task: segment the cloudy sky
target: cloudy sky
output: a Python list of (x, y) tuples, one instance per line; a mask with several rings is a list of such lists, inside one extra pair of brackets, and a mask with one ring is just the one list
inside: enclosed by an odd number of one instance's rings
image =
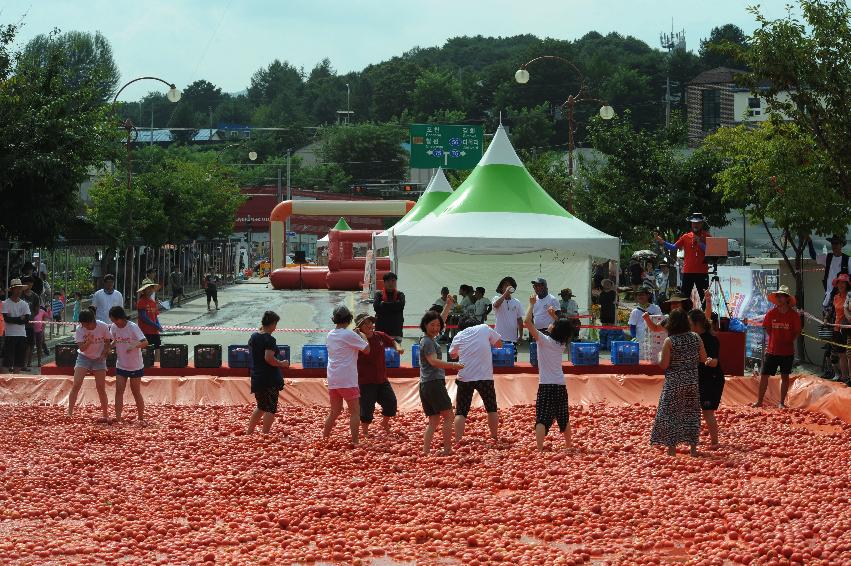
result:
[[(415, 47), (441, 46), (447, 38), (462, 35), (508, 36), (529, 33), (563, 39), (577, 39), (592, 29), (604, 34), (615, 31), (638, 38), (657, 48), (660, 32), (672, 30), (685, 30), (689, 49), (695, 50), (713, 27), (733, 22), (749, 33), (755, 28), (754, 18), (745, 8), (754, 1), (731, 0), (453, 0), (412, 2), (399, 0), (0, 0), (0, 23), (23, 22), (19, 43), (52, 29), (100, 31), (109, 39), (124, 80), (151, 73), (183, 86), (203, 77), (231, 93), (245, 89), (253, 72), (278, 57), (308, 70), (326, 56), (338, 72), (357, 70)], [(787, 0), (761, 0), (761, 11), (771, 17), (782, 17)], [(150, 89), (150, 85), (134, 86), (122, 93), (122, 99), (134, 101)]]

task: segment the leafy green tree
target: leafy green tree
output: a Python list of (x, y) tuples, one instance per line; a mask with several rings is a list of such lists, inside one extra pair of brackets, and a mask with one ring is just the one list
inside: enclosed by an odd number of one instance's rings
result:
[(461, 84), (454, 72), (424, 69), (415, 82), (415, 87), (411, 97), (413, 115), (420, 121), (440, 111), (460, 110), (463, 106), (463, 101)]
[(88, 170), (113, 157), (120, 132), (115, 126), (115, 118), (103, 104), (105, 80), (88, 80), (78, 83), (80, 67), (72, 65), (71, 55), (61, 42), (47, 41), (39, 57), (16, 58), (9, 48), (15, 36), (16, 28), (0, 25), (0, 77), (5, 77), (0, 84), (0, 200), (9, 206), (0, 223), (0, 239), (18, 239), (38, 245), (51, 245), (76, 216), (80, 183), (88, 178)]
[(97, 97), (102, 103), (111, 102), (120, 78), (120, 73), (114, 60), (111, 47), (108, 41), (100, 32), (92, 33), (76, 31), (70, 31), (63, 33), (39, 34), (27, 43), (21, 55), (19, 65), (28, 68), (44, 68), (56, 51), (62, 52), (64, 60), (63, 75), (66, 87), (71, 90), (85, 88), (90, 89), (97, 93)]
[(349, 190), (352, 183), (352, 178), (347, 174), (342, 166), (334, 163), (320, 163), (315, 165), (303, 166), (299, 166), (292, 175), (292, 184), (303, 188), (315, 190), (335, 192), (345, 192)]
[[(734, 54), (746, 62), (752, 72), (742, 78), (746, 85), (755, 90), (769, 81), (769, 86), (759, 91), (767, 98), (771, 112), (778, 112), (794, 121), (802, 133), (810, 136), (827, 157), (824, 163), (830, 170), (832, 182), (846, 199), (851, 199), (851, 114), (848, 107), (851, 100), (851, 8), (844, 0), (798, 0), (803, 17), (799, 19), (790, 11), (785, 18), (770, 20), (760, 14), (758, 7), (751, 10), (760, 26), (754, 33), (748, 50), (737, 50)], [(792, 130), (779, 130), (781, 136)]]
[(373, 120), (382, 122), (399, 117), (405, 110), (411, 108), (411, 95), (416, 86), (416, 81), (421, 72), (420, 66), (410, 61), (396, 57), (389, 61), (376, 65), (368, 66), (363, 72), (364, 78), (370, 82), (372, 95), (370, 115)]
[(737, 56), (730, 52), (730, 47), (736, 47), (746, 52), (748, 46), (748, 38), (741, 28), (733, 24), (726, 24), (720, 27), (714, 27), (711, 31), (709, 37), (700, 41), (699, 56), (704, 69), (710, 69), (721, 66), (733, 68), (741, 68), (743, 61)]
[(609, 121), (594, 118), (589, 126), (589, 137), (592, 147), (603, 155), (596, 159), (580, 158), (580, 179), (576, 191), (576, 210), (579, 217), (607, 233), (621, 237), (625, 244), (640, 248), (651, 244), (653, 232), (662, 232), (668, 237), (682, 230), (688, 213), (694, 210), (703, 210), (712, 226), (726, 225), (726, 215), (731, 208), (714, 189), (715, 184), (714, 175), (720, 166), (717, 162), (698, 153), (688, 156), (668, 142), (665, 135), (635, 128), (628, 111)]
[(549, 146), (555, 134), (552, 112), (549, 104), (545, 103), (532, 108), (524, 108), (517, 110), (510, 108), (506, 110), (506, 117), (509, 121), (512, 143), (517, 150), (545, 147)]
[(373, 180), (400, 180), (406, 177), (407, 155), (401, 145), (408, 132), (395, 123), (378, 124), (374, 123), (360, 123), (356, 125), (327, 127), (322, 131), (322, 153), (326, 162), (339, 165), (347, 175), (356, 181)]
[(126, 172), (118, 171), (116, 176), (103, 176), (90, 192), (91, 204), (86, 213), (104, 236), (115, 237), (123, 242), (141, 240), (152, 246), (189, 239), (225, 237), (231, 233), (236, 211), (245, 198), (240, 193), (232, 170), (218, 163), (208, 153), (206, 162), (168, 157), (151, 164), (146, 171), (134, 176), (130, 192), (126, 186)]
[(209, 82), (203, 79), (194, 81), (184, 89), (179, 103), (188, 106), (192, 112), (200, 117), (201, 121), (198, 125), (207, 123), (208, 119), (209, 110), (216, 108), (222, 101), (224, 96), (220, 88)]
[(851, 205), (833, 182), (832, 173), (827, 164), (829, 157), (806, 131), (792, 123), (783, 123), (778, 120), (766, 122), (755, 128), (740, 126), (733, 128), (722, 128), (704, 140), (703, 149), (722, 160), (723, 167), (717, 174), (717, 189), (726, 202), (735, 202), (737, 207), (743, 208), (752, 222), (761, 223), (768, 233), (773, 246), (778, 250), (791, 272), (795, 274), (798, 302), (803, 301), (803, 285), (802, 260), (808, 241), (813, 234), (827, 235), (846, 232)]

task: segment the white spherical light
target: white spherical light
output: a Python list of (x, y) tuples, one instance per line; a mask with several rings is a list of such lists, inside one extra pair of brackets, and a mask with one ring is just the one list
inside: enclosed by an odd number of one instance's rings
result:
[(256, 160), (258, 156), (257, 152), (253, 151), (250, 151), (248, 155), (248, 156), (251, 161), (255, 161)]
[(530, 76), (528, 70), (520, 68), (516, 71), (515, 75), (515, 79), (517, 83), (522, 84), (526, 84), (529, 80)]
[(181, 98), (181, 92), (173, 84), (166, 95), (169, 101), (174, 103), (178, 102)]
[(612, 107), (608, 105), (605, 105), (600, 108), (599, 114), (602, 119), (607, 120), (614, 118), (614, 111)]

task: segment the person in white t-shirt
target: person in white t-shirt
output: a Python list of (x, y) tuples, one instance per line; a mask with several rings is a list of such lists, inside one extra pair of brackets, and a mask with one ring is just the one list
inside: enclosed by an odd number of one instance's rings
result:
[(498, 295), (493, 298), (492, 302), (495, 319), (495, 329), (505, 343), (515, 343), (523, 339), (523, 318), (525, 314), (522, 304), (512, 296), (517, 286), (516, 281), (511, 277), (504, 277), (500, 282), (497, 288)]
[(122, 294), (114, 288), (115, 280), (113, 274), (107, 274), (103, 279), (103, 283), (104, 287), (93, 294), (91, 304), (96, 310), (96, 316), (97, 320), (106, 324), (110, 323), (108, 313), (113, 306), (123, 306), (124, 302)]
[(129, 379), (131, 392), (135, 401), (139, 425), (144, 425), (144, 402), (141, 392), (141, 379), (144, 374), (144, 364), (141, 350), (148, 346), (148, 342), (140, 328), (134, 322), (129, 321), (123, 307), (115, 306), (110, 309), (109, 317), (112, 322), (110, 326), (110, 334), (117, 353), (116, 369), (115, 420), (121, 422), (125, 389)]
[(357, 360), (359, 351), (367, 355), (370, 351), (369, 342), (363, 334), (347, 329), (353, 319), (351, 311), (346, 306), (339, 306), (333, 310), (332, 321), (337, 327), (327, 335), (326, 344), (328, 354), (327, 375), (330, 403), (330, 411), (323, 428), (323, 439), (328, 439), (345, 402), (350, 412), (351, 441), (354, 446), (359, 443), (360, 412), (359, 403), (360, 392), (358, 382)]
[(26, 330), (26, 323), (31, 319), (31, 309), (29, 303), (20, 296), (26, 287), (20, 279), (13, 279), (8, 290), (8, 297), (2, 304), (2, 315), (5, 323), (4, 340), (6, 363), (10, 373), (17, 371), (24, 372), (27, 341)]
[(456, 441), (460, 441), (463, 436), (466, 420), (472, 401), (474, 391), (478, 391), (488, 415), (488, 424), (492, 438), (498, 441), (498, 424), (497, 403), (493, 377), (492, 346), (502, 347), (502, 339), (496, 331), (472, 318), (468, 317), (459, 322), (459, 333), (454, 337), (449, 349), (449, 354), (458, 358), (463, 367), (458, 373), (456, 380), (457, 389), (455, 427)]
[(639, 344), (640, 358), (644, 360), (652, 360), (653, 356), (648, 344), (646, 344), (646, 336), (648, 331), (648, 327), (643, 317), (645, 313), (653, 316), (662, 314), (660, 307), (649, 302), (652, 295), (652, 290), (646, 287), (640, 287), (636, 297), (638, 305), (631, 312), (628, 322), (631, 334)]
[(109, 423), (108, 402), (105, 386), (106, 359), (111, 347), (111, 338), (108, 325), (98, 320), (90, 310), (85, 310), (80, 313), (79, 319), (80, 325), (75, 332), (74, 337), (79, 349), (77, 355), (72, 388), (69, 394), (68, 417), (72, 416), (76, 403), (77, 397), (85, 377), (89, 372), (94, 375), (97, 393), (100, 401), (102, 414), (100, 422)]
[(539, 298), (533, 294), (530, 298), (530, 307), (524, 321), (530, 335), (530, 340), (536, 340), (538, 355), (539, 383), (536, 400), (536, 415), (535, 434), (538, 451), (544, 451), (544, 441), (554, 420), (564, 436), (566, 448), (573, 448), (569, 419), (568, 396), (563, 368), (563, 355), (566, 343), (570, 340), (574, 327), (569, 319), (557, 318), (552, 307), (548, 312), (552, 320), (546, 331), (539, 331), (533, 323), (533, 307)]
[(551, 318), (548, 313), (549, 307), (554, 307), (557, 316), (561, 315), (560, 309), (561, 309), (560, 301), (554, 296), (549, 294), (547, 282), (543, 277), (539, 277), (532, 281), (533, 288), (538, 299), (534, 305), (533, 312), (533, 322), (538, 330), (545, 330), (551, 322)]

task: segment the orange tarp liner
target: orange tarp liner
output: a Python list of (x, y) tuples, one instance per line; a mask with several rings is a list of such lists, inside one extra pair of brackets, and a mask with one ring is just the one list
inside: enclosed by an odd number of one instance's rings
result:
[[(193, 376), (142, 378), (142, 390), (146, 403), (185, 405), (238, 405), (255, 403), (246, 377)], [(664, 376), (620, 375), (605, 374), (601, 375), (572, 375), (567, 378), (570, 405), (588, 405), (596, 403), (656, 405), (661, 389)], [(808, 375), (792, 376), (787, 401), (789, 407), (813, 410), (851, 423), (851, 388)], [(0, 404), (65, 404), (73, 381), (70, 377), (58, 376), (1, 375), (0, 380)], [(538, 379), (536, 374), (496, 375), (496, 390), (500, 407), (535, 404)], [(328, 398), (325, 380), (313, 378), (286, 379), (286, 386), (280, 394), (283, 406), (328, 406)], [(726, 382), (721, 405), (739, 406), (754, 402), (759, 379), (752, 377), (729, 377)], [(392, 378), (391, 382), (396, 393), (401, 411), (420, 410), (418, 378)], [(97, 403), (93, 378), (86, 378), (79, 397), (82, 403)], [(779, 397), (779, 377), (771, 379), (765, 403), (776, 405)], [(452, 377), (446, 379), (450, 396), (454, 398), (456, 387)], [(107, 377), (108, 395), (114, 386), (115, 378)], [(473, 406), (480, 406), (481, 400), (476, 396)], [(125, 402), (133, 404), (129, 391)]]

